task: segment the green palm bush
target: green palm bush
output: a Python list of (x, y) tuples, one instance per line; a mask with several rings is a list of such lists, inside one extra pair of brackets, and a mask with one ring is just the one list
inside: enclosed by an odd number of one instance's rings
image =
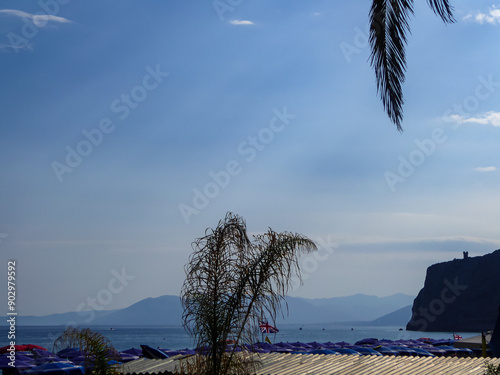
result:
[(193, 242), (193, 253), (185, 269), (186, 278), (181, 291), (181, 300), (184, 308), (183, 323), (185, 328), (194, 338), (200, 355), (196, 360), (191, 362), (190, 374), (246, 374), (256, 363), (253, 356), (240, 350), (246, 344), (252, 344), (258, 337), (258, 319), (265, 314), (274, 324), (277, 314), (283, 311), (281, 307), (291, 283), (292, 276), (296, 275), (300, 278), (298, 256), (302, 253), (316, 250), (315, 243), (303, 235), (284, 232), (279, 234), (270, 229), (264, 234), (255, 236), (252, 241), (248, 238), (245, 220), (229, 212), (215, 229), (207, 229), (204, 236)]
[(112, 364), (108, 364), (112, 360), (119, 360), (119, 354), (113, 347), (110, 341), (100, 333), (92, 331), (88, 328), (80, 329), (73, 327), (69, 327), (54, 341), (53, 351), (56, 352), (63, 349), (77, 347), (84, 353), (86, 359), (84, 366), (86, 374), (99, 375), (113, 375), (118, 373)]

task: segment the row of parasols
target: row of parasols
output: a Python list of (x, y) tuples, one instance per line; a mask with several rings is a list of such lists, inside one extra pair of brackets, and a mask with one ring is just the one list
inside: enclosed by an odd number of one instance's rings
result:
[[(271, 344), (264, 342), (259, 342), (250, 346), (246, 345), (235, 347), (229, 343), (228, 349), (242, 350), (260, 353), (271, 353), (314, 354), (337, 355), (347, 354), (354, 355), (363, 355), (420, 356), (472, 356), (476, 354), (470, 349), (452, 347), (454, 340), (436, 340), (425, 338), (414, 340), (378, 340), (374, 338), (368, 338), (352, 344), (345, 342), (327, 342), (323, 343), (313, 342), (306, 343), (300, 342)], [(4, 374), (9, 374), (13, 364), (18, 372), (28, 375), (42, 374), (51, 375), (83, 375), (85, 365), (89, 367), (89, 357), (78, 348), (69, 348), (53, 353), (42, 347), (30, 344), (31, 345), (16, 345), (14, 359), (11, 353), (12, 348), (8, 346), (0, 348), (0, 367)], [(107, 363), (111, 365), (124, 363), (138, 359), (142, 357), (153, 359), (161, 359), (179, 355), (192, 355), (198, 353), (208, 352), (208, 348), (172, 350), (166, 349), (156, 349), (142, 344), (140, 349), (133, 348), (119, 352), (115, 358)]]
[[(356, 342), (352, 344), (344, 341), (335, 343), (331, 342), (320, 343), (316, 342), (311, 342), (307, 343), (303, 342), (283, 342), (272, 344), (265, 342), (259, 342), (252, 345), (246, 345), (236, 346), (229, 343), (226, 348), (227, 350), (244, 351), (259, 353), (279, 353), (302, 354), (348, 355), (401, 356), (438, 357), (454, 356), (455, 357), (473, 357), (482, 354), (466, 348), (457, 348), (453, 346), (454, 340), (437, 340), (429, 338), (423, 338), (415, 340), (379, 340), (375, 338), (367, 338)], [(198, 353), (204, 354), (209, 352), (210, 348), (206, 347), (191, 349), (178, 350), (160, 349), (154, 349), (141, 345), (144, 358), (160, 359), (178, 355), (192, 355)]]
[[(89, 365), (89, 357), (82, 351), (78, 348), (69, 348), (53, 353), (40, 346), (32, 344), (25, 345), (5, 346), (0, 349), (0, 368), (4, 374), (9, 373), (9, 370), (16, 370), (12, 373), (21, 373), (31, 375), (38, 374), (61, 375), (82, 375), (84, 372), (84, 364)], [(142, 356), (142, 350), (133, 348), (118, 353), (112, 357), (116, 358), (107, 363), (111, 365), (123, 363), (138, 359)], [(16, 354), (12, 355), (13, 351)]]

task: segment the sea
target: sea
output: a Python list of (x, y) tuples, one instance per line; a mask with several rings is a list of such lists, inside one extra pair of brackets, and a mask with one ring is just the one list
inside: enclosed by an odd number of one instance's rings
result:
[[(399, 327), (387, 326), (383, 327), (377, 326), (353, 326), (346, 324), (305, 324), (301, 325), (285, 324), (278, 326), (279, 332), (275, 334), (267, 334), (268, 338), (274, 343), (283, 342), (342, 342), (354, 343), (365, 338), (371, 338), (395, 340), (417, 339), (423, 337), (438, 339), (453, 339), (453, 333), (441, 332), (429, 332), (407, 331)], [(120, 351), (132, 348), (140, 348), (140, 345), (147, 345), (154, 348), (168, 349), (172, 350), (179, 349), (194, 348), (194, 342), (181, 326), (139, 326), (135, 327), (127, 326), (106, 327), (101, 326), (84, 327), (100, 333), (110, 340), (115, 349)], [(15, 339), (15, 344), (34, 344), (39, 345), (51, 351), (55, 340), (62, 334), (65, 328), (64, 326), (16, 326)], [(0, 347), (10, 344), (8, 337), (8, 327), (0, 326)], [(455, 332), (463, 337), (470, 337), (476, 334)], [(266, 338), (262, 334), (261, 341)]]

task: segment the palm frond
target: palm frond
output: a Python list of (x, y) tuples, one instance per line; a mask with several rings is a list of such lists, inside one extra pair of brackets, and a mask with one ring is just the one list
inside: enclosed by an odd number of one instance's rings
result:
[(454, 23), (455, 19), (453, 15), (453, 7), (450, 5), (448, 0), (427, 0), (428, 3), (436, 15), (440, 16), (444, 23)]
[(371, 58), (371, 64), (374, 69), (377, 83), (377, 90), (381, 98), (384, 107), (391, 120), (396, 124), (398, 130), (402, 131), (403, 107), (404, 102), (402, 88), (405, 77), (406, 61), (405, 47), (407, 40), (406, 34), (410, 31), (408, 20), (413, 13), (413, 2), (404, 0), (374, 0), (370, 12), (370, 36), (369, 41), (372, 49)]
[[(403, 110), (404, 100), (402, 88), (405, 79), (406, 63), (406, 55), (405, 48), (407, 41), (407, 35), (410, 31), (408, 20), (413, 13), (413, 0), (373, 0), (369, 15), (370, 29), (371, 65), (374, 69), (377, 83), (377, 90), (381, 98), (384, 107), (389, 117), (399, 131), (402, 131)], [(446, 23), (454, 23), (453, 9), (448, 0), (427, 0), (428, 6)]]

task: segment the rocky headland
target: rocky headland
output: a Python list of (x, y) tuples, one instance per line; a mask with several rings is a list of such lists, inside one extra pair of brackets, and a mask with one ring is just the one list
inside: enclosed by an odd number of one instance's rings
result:
[(469, 257), (467, 252), (463, 252), (463, 258), (432, 265), (427, 270), (424, 286), (415, 299), (412, 309), (412, 317), (406, 326), (406, 330), (442, 332), (482, 332), (492, 330), (495, 326), (500, 304), (500, 249), (492, 253), (475, 257)]

